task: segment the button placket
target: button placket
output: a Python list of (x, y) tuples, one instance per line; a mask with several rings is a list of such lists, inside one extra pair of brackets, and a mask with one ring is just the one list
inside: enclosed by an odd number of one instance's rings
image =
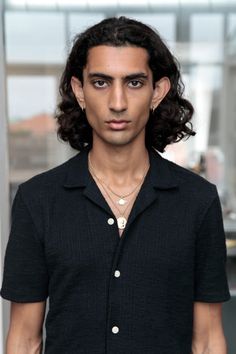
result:
[[(117, 344), (117, 340), (122, 339), (122, 332), (120, 326), (119, 327), (120, 321), (120, 311), (118, 297), (119, 299), (119, 294), (122, 288), (121, 284), (122, 280), (122, 275), (119, 269), (119, 255), (121, 252), (121, 247), (124, 241), (119, 236), (119, 240), (117, 243), (115, 252), (113, 260), (112, 271), (110, 280), (109, 291), (109, 301), (108, 328), (107, 326), (108, 334), (108, 340), (107, 344), (108, 352), (113, 352), (113, 351)], [(114, 226), (117, 226), (116, 220), (113, 216)], [(108, 218), (107, 221), (108, 223)]]

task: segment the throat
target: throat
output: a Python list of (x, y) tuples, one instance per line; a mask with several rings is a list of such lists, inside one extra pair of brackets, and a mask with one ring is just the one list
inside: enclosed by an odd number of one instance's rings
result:
[(120, 182), (117, 184), (109, 182), (109, 178), (108, 180), (105, 173), (101, 174), (100, 170), (98, 170), (91, 159), (90, 152), (88, 155), (88, 166), (90, 173), (98, 187), (100, 191), (115, 217), (120, 236), (121, 236), (127, 224), (128, 219), (132, 209), (135, 201), (138, 195), (147, 173), (149, 168), (149, 159), (145, 161), (145, 163), (142, 170), (142, 174), (135, 178), (134, 176), (129, 180), (132, 182), (124, 184)]

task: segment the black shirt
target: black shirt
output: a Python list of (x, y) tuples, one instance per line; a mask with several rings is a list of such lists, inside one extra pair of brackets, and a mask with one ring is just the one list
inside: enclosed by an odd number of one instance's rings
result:
[(88, 170), (87, 149), (58, 167), (36, 176), (19, 186), (12, 209), (12, 226), (5, 257), (3, 283), (0, 295), (6, 299), (17, 302), (36, 302), (46, 300), (49, 296), (49, 310), (46, 320), (46, 335), (45, 354), (190, 354), (191, 350), (194, 301), (211, 302), (222, 302), (230, 299), (225, 269), (226, 255), (225, 241), (220, 202), (215, 186), (197, 175), (165, 159), (153, 150), (149, 151), (150, 161), (150, 168), (132, 209), (125, 231), (120, 239), (115, 217)]

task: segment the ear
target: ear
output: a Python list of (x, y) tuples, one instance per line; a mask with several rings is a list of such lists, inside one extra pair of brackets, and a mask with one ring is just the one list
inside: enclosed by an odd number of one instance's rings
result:
[(151, 109), (155, 109), (161, 102), (167, 94), (169, 91), (171, 87), (170, 81), (168, 77), (164, 77), (155, 83), (155, 86), (152, 100), (151, 105)]
[(72, 90), (82, 110), (85, 109), (85, 104), (83, 88), (81, 81), (77, 78), (73, 76), (72, 76), (71, 80), (71, 84)]

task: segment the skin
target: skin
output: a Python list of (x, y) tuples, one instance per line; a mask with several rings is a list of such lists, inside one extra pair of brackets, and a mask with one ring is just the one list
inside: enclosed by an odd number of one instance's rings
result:
[(10, 324), (6, 342), (6, 354), (42, 354), (42, 329), (45, 313), (46, 306), (46, 302), (24, 303), (19, 303), (11, 302), (10, 320)]
[[(81, 107), (86, 109), (86, 114), (93, 131), (93, 147), (91, 151), (91, 159), (100, 179), (106, 176), (106, 182), (121, 194), (126, 194), (140, 181), (143, 176), (144, 167), (148, 164), (148, 155), (145, 146), (145, 128), (152, 106), (157, 107), (170, 89), (170, 83), (168, 78), (164, 77), (153, 85), (152, 74), (148, 64), (148, 56), (145, 49), (133, 47), (119, 47), (97, 46), (89, 50), (88, 61), (83, 73), (84, 85), (76, 78), (72, 76), (71, 85), (74, 93)], [(40, 354), (42, 349), (42, 329), (45, 312), (46, 302), (28, 303), (30, 304), (11, 303), (11, 312), (10, 325), (7, 340), (7, 354)], [(211, 304), (194, 302), (194, 316), (192, 354), (226, 354), (226, 346), (222, 326), (221, 304)], [(129, 121), (124, 128), (119, 130), (113, 129), (107, 121), (112, 119), (117, 120), (121, 119)]]
[(194, 302), (194, 318), (193, 331), (192, 350), (192, 354), (227, 354), (227, 348), (226, 341), (224, 335), (222, 323), (222, 303), (208, 303)]

